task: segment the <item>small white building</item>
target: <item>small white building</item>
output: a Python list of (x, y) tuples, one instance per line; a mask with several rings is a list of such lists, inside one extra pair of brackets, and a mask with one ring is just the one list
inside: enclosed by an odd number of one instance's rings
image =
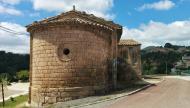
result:
[(190, 67), (190, 55), (184, 54), (186, 55), (182, 56), (182, 60), (185, 64), (186, 69), (187, 68)]

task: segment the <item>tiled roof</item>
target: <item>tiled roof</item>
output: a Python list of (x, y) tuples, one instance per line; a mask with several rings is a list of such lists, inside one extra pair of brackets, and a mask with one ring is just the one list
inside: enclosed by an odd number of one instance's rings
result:
[(140, 45), (142, 44), (132, 39), (123, 39), (122, 41), (121, 39), (118, 45), (127, 45), (132, 46), (136, 45)]
[(40, 21), (36, 21), (31, 24), (26, 26), (28, 28), (34, 27), (38, 25), (53, 23), (58, 22), (62, 22), (72, 20), (74, 19), (72, 18), (77, 19), (79, 19), (75, 21), (83, 20), (82, 23), (86, 23), (94, 25), (98, 25), (108, 27), (114, 29), (120, 29), (122, 33), (122, 26), (118, 24), (116, 24), (112, 21), (106, 21), (105, 19), (98, 17), (97, 17), (92, 14), (88, 14), (85, 12), (83, 12), (75, 10), (72, 10), (64, 13), (60, 13), (62, 14), (52, 17), (46, 18)]
[(57, 24), (55, 25), (60, 24), (79, 24), (90, 25), (98, 27), (103, 29), (107, 29), (113, 31), (115, 31), (117, 34), (118, 40), (120, 39), (122, 32), (122, 26), (113, 22), (114, 21), (106, 21), (105, 19), (98, 17), (97, 17), (92, 14), (88, 14), (85, 12), (83, 12), (75, 10), (71, 10), (71, 11), (66, 12), (56, 16), (48, 18), (46, 18), (40, 21), (36, 21), (31, 24), (26, 26), (27, 27), (27, 31), (29, 31), (29, 32), (35, 29), (38, 29), (38, 27), (52, 25)]
[[(80, 17), (81, 19), (85, 19), (87, 23), (88, 22), (90, 22), (88, 21), (92, 22), (106, 25), (107, 26), (111, 26), (116, 28), (120, 28), (122, 27), (118, 24), (116, 24), (112, 21), (106, 21), (105, 19), (98, 17), (97, 17), (92, 14), (87, 14), (86, 12), (82, 12), (74, 10), (70, 11), (69, 11), (65, 13), (60, 13), (62, 14), (52, 17), (46, 18), (40, 21), (36, 21), (26, 27), (29, 27), (33, 25), (46, 23), (60, 21), (62, 19), (68, 18), (66, 19), (73, 18), (77, 18), (75, 17), (79, 18)], [(72, 14), (72, 16), (70, 17), (64, 17), (67, 16), (70, 14)]]

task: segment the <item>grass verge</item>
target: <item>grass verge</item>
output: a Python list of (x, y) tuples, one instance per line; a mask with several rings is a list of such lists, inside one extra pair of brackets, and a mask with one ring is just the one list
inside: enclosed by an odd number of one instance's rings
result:
[[(21, 95), (17, 97), (11, 99), (11, 97), (9, 100), (5, 101), (5, 106), (3, 107), (3, 102), (0, 102), (0, 108), (15, 108), (20, 104), (21, 104), (27, 101), (28, 99), (28, 95)], [(24, 107), (23, 106), (23, 108), (24, 108)]]

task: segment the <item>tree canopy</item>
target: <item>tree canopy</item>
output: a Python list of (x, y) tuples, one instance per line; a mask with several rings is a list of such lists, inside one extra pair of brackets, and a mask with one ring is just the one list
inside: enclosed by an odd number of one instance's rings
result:
[(29, 70), (29, 54), (16, 54), (8, 52), (2, 51), (0, 51), (0, 74), (2, 73), (6, 73), (10, 76), (10, 80), (13, 81), (17, 80), (16, 77), (16, 73), (20, 71), (21, 70)]

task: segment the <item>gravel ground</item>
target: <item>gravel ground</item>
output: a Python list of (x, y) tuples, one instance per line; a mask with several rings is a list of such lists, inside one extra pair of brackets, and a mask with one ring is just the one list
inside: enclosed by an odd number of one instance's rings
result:
[[(4, 92), (5, 94), (5, 98), (12, 95), (22, 93), (22, 91), (14, 90), (7, 90), (6, 87)], [(0, 95), (0, 101), (2, 98), (2, 91)]]
[(8, 89), (11, 90), (25, 91), (28, 91), (29, 89), (29, 83), (11, 83), (11, 86), (8, 86)]
[[(29, 83), (11, 83), (11, 85), (6, 87), (4, 90), (5, 98), (5, 100), (10, 99), (8, 98), (13, 97), (23, 94), (27, 94), (28, 93)], [(2, 94), (1, 93), (2, 93), (0, 89), (0, 102), (2, 101)]]
[(169, 78), (182, 79), (183, 80), (190, 81), (190, 76), (165, 76), (165, 78)]

